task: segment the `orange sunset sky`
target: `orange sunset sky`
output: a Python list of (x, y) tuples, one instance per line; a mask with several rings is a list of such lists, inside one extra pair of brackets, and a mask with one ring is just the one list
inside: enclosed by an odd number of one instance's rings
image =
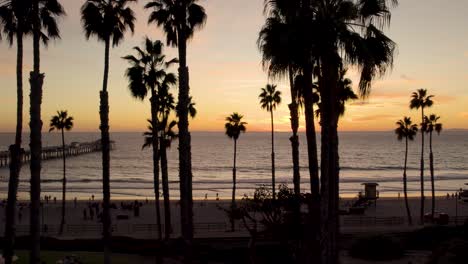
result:
[[(463, 128), (468, 129), (468, 32), (468, 0), (401, 0), (399, 5), (393, 12), (391, 28), (385, 32), (399, 45), (393, 70), (374, 84), (370, 98), (353, 102), (347, 108), (346, 116), (340, 121), (340, 129), (344, 131), (373, 131), (394, 129), (394, 122), (407, 114), (419, 121), (418, 112), (409, 110), (408, 105), (411, 93), (419, 88), (425, 88), (435, 95), (435, 105), (427, 114), (434, 112), (442, 116), (441, 121), (447, 129)], [(260, 109), (257, 97), (261, 89), (268, 81), (266, 73), (262, 70), (259, 52), (256, 45), (258, 33), (264, 21), (263, 10), (263, 0), (200, 0), (208, 15), (207, 24), (189, 44), (188, 55), (191, 91), (197, 106), (198, 116), (191, 123), (191, 131), (223, 131), (224, 116), (236, 111), (244, 115), (250, 131), (268, 131), (270, 115), (265, 111)], [(43, 108), (44, 132), (50, 116), (57, 110), (66, 109), (75, 119), (75, 131), (98, 131), (99, 121), (98, 109), (104, 62), (104, 45), (93, 38), (86, 42), (81, 25), (79, 9), (85, 0), (61, 0), (68, 15), (61, 20), (62, 39), (50, 43), (49, 47), (42, 52), (42, 70), (46, 75), (44, 90)], [(131, 97), (124, 74), (127, 64), (121, 57), (131, 53), (131, 47), (141, 44), (145, 35), (153, 39), (166, 39), (154, 25), (147, 25), (148, 12), (142, 8), (146, 1), (141, 0), (132, 6), (137, 14), (136, 32), (133, 36), (129, 34), (120, 46), (111, 50), (111, 62), (109, 85), (111, 131), (143, 131), (146, 127), (146, 120), (149, 116), (149, 101), (141, 102)], [(13, 132), (15, 127), (16, 95), (15, 66), (16, 47), (9, 48), (5, 39), (0, 45), (0, 132)], [(290, 101), (287, 82), (275, 82), (283, 93), (283, 103), (275, 113), (276, 130), (289, 131), (289, 113), (287, 105)], [(32, 41), (28, 37), (25, 41), (24, 71), (25, 107), (25, 130), (29, 119), (29, 85), (27, 78), (32, 62)], [(165, 47), (169, 58), (177, 56), (176, 49)], [(350, 68), (349, 77), (357, 84), (357, 72)]]

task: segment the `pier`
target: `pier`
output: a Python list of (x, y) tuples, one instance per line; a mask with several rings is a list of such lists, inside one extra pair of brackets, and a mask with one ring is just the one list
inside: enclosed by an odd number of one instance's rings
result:
[[(65, 145), (65, 156), (68, 157), (77, 156), (90, 153), (97, 152), (101, 151), (101, 142), (102, 141), (98, 140), (93, 142), (73, 142), (69, 145)], [(62, 146), (51, 146), (42, 148), (42, 160), (58, 159), (63, 157), (63, 153)], [(0, 168), (9, 167), (10, 157), (9, 151), (0, 151)], [(23, 153), (22, 158), (22, 164), (29, 163), (31, 158), (31, 154), (29, 150)], [(111, 151), (114, 148), (115, 142), (111, 141), (110, 146)]]

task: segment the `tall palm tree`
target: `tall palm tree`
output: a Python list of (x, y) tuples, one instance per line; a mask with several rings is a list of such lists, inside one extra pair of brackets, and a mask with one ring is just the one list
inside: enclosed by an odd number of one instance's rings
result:
[(167, 167), (167, 148), (169, 148), (173, 139), (177, 138), (177, 134), (173, 130), (174, 126), (177, 126), (176, 121), (172, 121), (168, 124), (169, 117), (171, 113), (175, 108), (175, 104), (173, 96), (169, 91), (168, 85), (162, 85), (156, 98), (157, 100), (158, 127), (154, 130), (151, 120), (149, 120), (150, 124), (148, 127), (148, 131), (144, 133), (145, 137), (145, 143), (143, 148), (153, 145), (153, 140), (159, 140), (160, 152), (159, 158), (161, 163), (162, 179), (162, 185), (164, 201), (165, 230), (165, 240), (169, 239), (172, 231), (171, 225), (171, 216), (169, 194), (168, 165)]
[(267, 110), (271, 115), (271, 145), (272, 151), (271, 155), (272, 167), (272, 186), (273, 200), (276, 196), (275, 187), (275, 163), (274, 140), (274, 123), (273, 112), (276, 108), (281, 102), (281, 92), (276, 90), (276, 85), (267, 84), (265, 88), (261, 88), (261, 92), (259, 96), (261, 108)]
[(432, 219), (434, 218), (435, 208), (435, 188), (434, 167), (434, 160), (433, 156), (432, 139), (432, 135), (434, 131), (439, 135), (442, 130), (442, 124), (438, 122), (440, 118), (441, 117), (434, 114), (432, 114), (428, 116), (425, 116), (425, 120), (424, 123), (426, 127), (425, 128), (426, 132), (429, 133), (429, 137), (430, 157), (430, 164), (431, 182), (432, 200), (431, 213)]
[(420, 224), (424, 223), (425, 200), (424, 187), (424, 135), (425, 131), (424, 116), (425, 118), (424, 111), (425, 108), (430, 108), (433, 104), (433, 95), (428, 95), (426, 89), (418, 89), (417, 91), (412, 93), (411, 98), (410, 105), (410, 109), (417, 109), (415, 110), (421, 109), (421, 147), (420, 170), (420, 189), (421, 193), (420, 216)]
[(161, 128), (160, 142), (161, 148), (161, 155), (162, 181), (164, 202), (164, 206), (165, 212), (164, 211), (165, 221), (165, 239), (168, 240), (172, 231), (171, 214), (170, 205), (169, 182), (168, 168), (167, 149), (171, 147), (171, 144), (174, 139), (178, 138), (178, 136), (174, 129), (177, 125), (177, 121), (173, 120), (169, 122), (167, 116), (160, 124)]
[[(231, 210), (234, 210), (236, 207), (236, 202), (235, 198), (236, 194), (236, 167), (237, 141), (241, 133), (246, 133), (246, 127), (247, 123), (242, 121), (243, 116), (235, 112), (226, 118), (225, 129), (226, 135), (230, 138), (234, 140), (234, 147), (233, 170), (233, 186), (232, 191)], [(234, 232), (234, 222), (231, 218), (231, 228)]]
[(70, 131), (73, 127), (73, 117), (68, 115), (68, 111), (57, 111), (57, 115), (53, 116), (50, 121), (50, 127), (49, 132), (54, 131), (52, 130), (57, 130), (61, 132), (62, 140), (62, 148), (63, 168), (62, 191), (62, 201), (61, 220), (59, 234), (63, 233), (65, 223), (66, 203), (66, 162), (65, 141), (64, 130)]
[(313, 47), (311, 55), (318, 69), (317, 73), (321, 100), (321, 178), (321, 222), (321, 263), (338, 263), (338, 255), (337, 241), (339, 230), (338, 212), (339, 204), (339, 157), (338, 144), (339, 140), (337, 131), (339, 115), (339, 73), (343, 65), (348, 67), (353, 66), (359, 69), (360, 77), (359, 86), (360, 94), (364, 96), (369, 95), (373, 80), (383, 75), (393, 65), (393, 56), (396, 44), (382, 32), (391, 23), (391, 13), (389, 8), (398, 4), (398, 0), (323, 0), (317, 1), (303, 0), (303, 10), (306, 26), (309, 31), (309, 35), (321, 36), (313, 39)]
[(411, 211), (409, 207), (407, 191), (407, 176), (406, 172), (407, 168), (408, 146), (408, 141), (413, 141), (417, 133), (418, 129), (417, 125), (412, 123), (411, 118), (405, 117), (396, 123), (397, 127), (395, 130), (395, 134), (396, 134), (399, 141), (405, 140), (405, 157), (404, 161), (403, 180), (403, 188), (405, 203), (409, 225), (412, 225)]
[[(150, 100), (151, 106), (151, 117), (152, 127), (158, 127), (158, 113), (160, 108), (158, 94), (163, 89), (169, 89), (169, 86), (176, 84), (176, 78), (174, 74), (167, 72), (169, 67), (178, 61), (175, 59), (168, 61), (163, 53), (164, 44), (159, 40), (153, 41), (146, 37), (143, 48), (137, 47), (133, 48), (137, 52), (137, 56), (130, 55), (122, 57), (129, 62), (131, 66), (126, 70), (126, 76), (129, 81), (129, 88), (133, 97), (143, 100), (149, 93), (151, 96)], [(156, 132), (152, 141), (153, 160), (154, 194), (155, 196), (156, 218), (158, 233), (158, 238), (161, 240), (162, 236), (159, 195), (160, 184), (159, 177), (159, 164), (160, 156), (158, 136)]]
[[(310, 28), (308, 23), (306, 23), (308, 19), (301, 10), (302, 0), (274, 0), (276, 1), (265, 0), (264, 8), (267, 18), (265, 24), (259, 34), (258, 43), (259, 48), (262, 53), (262, 62), (264, 67), (268, 72), (271, 77), (280, 78), (288, 75), (290, 86), (292, 103), (289, 105), (291, 118), (291, 126), (293, 134), (291, 138), (293, 166), (293, 177), (295, 193), (300, 194), (299, 146), (299, 140), (297, 134), (299, 126), (299, 113), (298, 108), (300, 104), (299, 99), (302, 94), (307, 107), (305, 108), (306, 130), (310, 182), (312, 194), (317, 197), (319, 193), (319, 181), (318, 170), (317, 147), (315, 131), (313, 101), (314, 97), (312, 91), (313, 87), (312, 80), (313, 61), (311, 57), (313, 34), (309, 34)], [(295, 80), (297, 75), (302, 75), (303, 83), (301, 86), (296, 85)]]
[(86, 0), (81, 9), (81, 19), (87, 39), (94, 36), (105, 44), (104, 66), (103, 87), (100, 93), (100, 122), (102, 153), (103, 181), (103, 225), (104, 263), (110, 263), (110, 241), (111, 237), (110, 196), (110, 149), (109, 126), (109, 104), (107, 87), (108, 83), (109, 63), (110, 50), (111, 42), (113, 47), (118, 46), (124, 38), (125, 33), (129, 30), (134, 33), (135, 14), (128, 5), (137, 0)]
[[(337, 105), (339, 117), (340, 117), (344, 116), (346, 108), (346, 103), (349, 101), (355, 100), (359, 99), (358, 95), (354, 93), (354, 91), (352, 87), (352, 80), (348, 78), (345, 78), (346, 73), (348, 69), (343, 69), (340, 73), (340, 79), (338, 83), (339, 90), (338, 93), (338, 103)], [(321, 104), (322, 103), (318, 102), (318, 108), (316, 111), (316, 116), (319, 117), (321, 112), (320, 108)]]
[(179, 118), (178, 126), (179, 134), (179, 169), (181, 204), (181, 215), (182, 235), (185, 241), (188, 245), (186, 255), (187, 259), (190, 259), (191, 251), (191, 245), (193, 237), (193, 208), (192, 185), (191, 150), (188, 116), (189, 92), (189, 71), (187, 65), (187, 41), (193, 37), (195, 31), (203, 26), (206, 21), (206, 14), (204, 8), (198, 4), (198, 0), (152, 0), (145, 5), (145, 8), (153, 10), (147, 22), (156, 24), (163, 29), (166, 36), (167, 44), (178, 48), (179, 57), (179, 89), (178, 100), (179, 106), (177, 110)]
[(66, 14), (61, 4), (56, 0), (33, 0), (30, 19), (32, 27), (33, 41), (33, 70), (30, 74), (30, 85), (31, 89), (30, 96), (30, 149), (31, 153), (30, 168), (31, 173), (30, 188), (31, 203), (30, 210), (30, 234), (31, 240), (30, 263), (40, 263), (40, 217), (41, 173), (42, 137), (42, 130), (41, 109), (43, 90), (44, 74), (40, 72), (40, 39), (44, 44), (48, 42), (49, 38), (59, 38), (60, 32), (57, 23), (57, 18)]
[(17, 62), (16, 66), (17, 96), (17, 108), (16, 127), (15, 140), (14, 144), (10, 146), (10, 175), (8, 189), (8, 195), (6, 213), (5, 232), (5, 236), (4, 256), (7, 263), (11, 263), (14, 252), (15, 225), (16, 205), (17, 193), (21, 164), (21, 153), (23, 113), (23, 36), (31, 33), (30, 15), (31, 7), (31, 2), (14, 0), (0, 2), (0, 41), (3, 30), (11, 47), (16, 39), (17, 47)]

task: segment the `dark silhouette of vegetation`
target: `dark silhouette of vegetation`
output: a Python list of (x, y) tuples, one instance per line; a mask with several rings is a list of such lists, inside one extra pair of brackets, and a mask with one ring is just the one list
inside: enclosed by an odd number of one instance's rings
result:
[(430, 108), (433, 104), (433, 95), (427, 95), (427, 89), (418, 89), (417, 91), (412, 93), (411, 98), (410, 105), (410, 109), (421, 109), (421, 148), (420, 171), (420, 190), (421, 194), (420, 215), (420, 224), (424, 224), (425, 205), (424, 182), (424, 136), (426, 124), (425, 126), (424, 121), (424, 108)]
[[(272, 190), (263, 186), (256, 189), (254, 193), (253, 197), (244, 196), (238, 207), (228, 214), (230, 217), (241, 220), (244, 226), (248, 231), (250, 235), (250, 240), (248, 244), (250, 259), (250, 263), (258, 263), (258, 250), (257, 241), (263, 239), (271, 241), (280, 245), (277, 249), (272, 245), (268, 248), (275, 248), (275, 250), (282, 251), (287, 263), (300, 263), (303, 256), (299, 245), (303, 242), (305, 234), (300, 231), (305, 229), (304, 225), (308, 225), (307, 223), (297, 224), (295, 217), (296, 208), (301, 206), (305, 201), (305, 197), (296, 195), (293, 190), (289, 189), (286, 185), (280, 185), (276, 198), (273, 198)], [(274, 253), (269, 253), (276, 256), (279, 252)]]
[(188, 118), (189, 113), (188, 106), (190, 101), (189, 84), (189, 71), (187, 65), (187, 41), (192, 38), (196, 30), (202, 27), (205, 23), (207, 18), (204, 8), (198, 4), (198, 0), (152, 0), (145, 5), (145, 8), (152, 10), (148, 22), (157, 24), (157, 26), (162, 28), (166, 36), (167, 44), (174, 47), (178, 47), (179, 69), (179, 86), (178, 105), (177, 110), (179, 119), (178, 123), (179, 137), (179, 167), (181, 210), (181, 217), (182, 235), (187, 245), (186, 260), (189, 262), (191, 258), (191, 246), (193, 238), (193, 207), (192, 184), (191, 145), (191, 139), (189, 131), (189, 123)]
[(321, 99), (321, 178), (321, 221), (321, 263), (338, 263), (339, 259), (337, 244), (339, 229), (338, 213), (339, 201), (339, 168), (338, 135), (337, 131), (339, 116), (339, 90), (340, 70), (344, 67), (341, 65), (356, 66), (359, 70), (360, 78), (358, 86), (361, 96), (368, 96), (374, 79), (382, 75), (392, 66), (395, 43), (384, 34), (383, 29), (390, 25), (391, 13), (389, 9), (389, 5), (397, 5), (398, 0), (386, 1), (375, 0), (365, 1), (327, 0), (323, 1), (305, 1), (305, 16), (311, 18), (314, 35), (322, 36), (315, 39), (313, 56), (318, 66), (318, 75), (319, 91)]
[(267, 110), (271, 115), (271, 147), (272, 151), (271, 155), (272, 169), (272, 188), (273, 198), (274, 200), (276, 195), (275, 186), (276, 186), (275, 179), (275, 162), (274, 139), (274, 123), (273, 112), (276, 108), (281, 102), (281, 92), (276, 90), (276, 85), (267, 84), (265, 88), (261, 88), (261, 92), (259, 96), (261, 108)]
[[(312, 92), (313, 86), (313, 61), (312, 52), (313, 44), (310, 32), (310, 20), (304, 11), (307, 4), (301, 0), (294, 0), (290, 1), (280, 0), (275, 1), (265, 1), (264, 7), (264, 11), (267, 16), (266, 22), (259, 34), (258, 45), (262, 53), (262, 60), (264, 68), (268, 69), (269, 75), (275, 77), (282, 77), (288, 75), (290, 84), (292, 103), (290, 104), (291, 124), (293, 135), (291, 139), (293, 151), (294, 178), (296, 194), (300, 192), (299, 157), (297, 131), (299, 123), (298, 118), (299, 95), (302, 94), (304, 99), (307, 144), (308, 148), (308, 157), (311, 191), (316, 197), (319, 195), (319, 182), (317, 150), (314, 119), (313, 96)], [(303, 81), (300, 90), (294, 81), (298, 75), (303, 75)]]
[(175, 120), (169, 122), (170, 113), (175, 110), (175, 102), (172, 94), (168, 92), (168, 86), (167, 89), (161, 89), (156, 98), (158, 107), (158, 126), (157, 130), (153, 129), (151, 120), (147, 120), (150, 124), (148, 127), (148, 131), (144, 133), (145, 141), (143, 148), (152, 146), (154, 140), (153, 136), (156, 135), (159, 141), (160, 149), (160, 157), (162, 176), (162, 182), (164, 202), (165, 230), (165, 240), (168, 240), (172, 231), (170, 204), (167, 158), (167, 149), (170, 148), (172, 141), (178, 137), (177, 133), (173, 130), (177, 123)]
[(66, 207), (65, 209), (66, 203), (66, 163), (65, 140), (64, 130), (70, 131), (73, 127), (73, 117), (68, 115), (68, 111), (57, 111), (57, 115), (53, 116), (50, 121), (50, 127), (49, 132), (56, 130), (61, 132), (62, 144), (63, 171), (62, 188), (62, 199), (61, 218), (59, 234), (62, 234), (64, 229), (65, 222)]
[(409, 225), (412, 225), (411, 211), (409, 207), (407, 189), (407, 176), (406, 172), (407, 168), (408, 146), (408, 141), (413, 141), (417, 133), (418, 129), (417, 125), (412, 123), (411, 119), (409, 117), (405, 117), (396, 123), (397, 127), (395, 130), (395, 134), (396, 134), (399, 141), (405, 139), (405, 157), (404, 161), (403, 180), (403, 190), (408, 220)]
[[(348, 78), (345, 78), (347, 70), (348, 69), (342, 69), (340, 72), (340, 79), (338, 83), (339, 91), (338, 97), (339, 103), (337, 106), (338, 108), (339, 117), (340, 117), (344, 116), (346, 108), (345, 109), (347, 101), (355, 100), (359, 99), (358, 95), (355, 94), (352, 88), (352, 80)], [(317, 101), (319, 101), (319, 97), (318, 93), (314, 93), (315, 98), (316, 97), (318, 108), (316, 111), (316, 115), (318, 119), (320, 117), (321, 109), (320, 111), (321, 103)], [(319, 89), (318, 84), (316, 87), (317, 91)]]
[(109, 101), (107, 87), (108, 83), (109, 65), (109, 57), (111, 42), (113, 47), (118, 46), (124, 38), (125, 33), (129, 30), (134, 33), (135, 14), (128, 5), (137, 0), (87, 0), (83, 5), (81, 9), (81, 18), (85, 33), (87, 39), (94, 36), (105, 44), (104, 66), (103, 87), (100, 93), (100, 127), (101, 133), (102, 155), (103, 181), (103, 214), (102, 218), (103, 226), (104, 263), (110, 263), (111, 219), (110, 214), (110, 148), (109, 125)]
[[(169, 67), (178, 61), (175, 58), (167, 61), (163, 52), (163, 44), (160, 40), (153, 41), (146, 37), (143, 48), (137, 47), (133, 48), (137, 52), (137, 56), (130, 55), (122, 57), (129, 62), (131, 66), (126, 70), (126, 76), (129, 81), (129, 88), (133, 97), (143, 100), (149, 93), (150, 97), (151, 108), (151, 117), (152, 127), (159, 128), (159, 119), (161, 104), (165, 102), (160, 97), (169, 90), (169, 86), (176, 84), (176, 76), (172, 73), (167, 72)], [(158, 133), (153, 133), (152, 145), (153, 155), (153, 169), (154, 189), (156, 212), (156, 219), (158, 234), (158, 238), (161, 239), (162, 235), (159, 195), (160, 186), (159, 175), (160, 170), (159, 166), (160, 156), (159, 142)]]
[(2, 31), (6, 36), (9, 44), (11, 47), (16, 39), (17, 51), (16, 76), (17, 88), (17, 110), (16, 123), (15, 140), (14, 144), (10, 146), (9, 150), (10, 154), (10, 174), (8, 188), (8, 195), (6, 212), (5, 231), (5, 244), (3, 254), (6, 263), (11, 264), (14, 253), (15, 223), (17, 191), (19, 182), (19, 177), (21, 168), (22, 150), (21, 146), (22, 142), (23, 120), (23, 36), (32, 34), (31, 7), (31, 1), (10, 0), (0, 3), (0, 41), (2, 36)]
[(429, 139), (430, 159), (430, 163), (431, 185), (431, 192), (432, 196), (431, 211), (431, 218), (434, 219), (435, 207), (436, 200), (435, 197), (435, 186), (434, 165), (434, 161), (432, 143), (432, 136), (434, 131), (439, 135), (442, 130), (442, 124), (438, 122), (440, 118), (441, 117), (434, 114), (429, 115), (425, 117), (424, 123), (425, 127), (425, 131), (429, 134)]
[(43, 91), (44, 74), (40, 72), (40, 41), (47, 43), (50, 38), (59, 38), (60, 32), (57, 23), (57, 18), (66, 14), (61, 4), (56, 0), (33, 0), (25, 3), (29, 5), (32, 2), (31, 14), (29, 22), (32, 26), (33, 42), (33, 70), (30, 74), (30, 84), (31, 88), (30, 97), (30, 149), (31, 153), (30, 166), (31, 175), (30, 186), (30, 195), (31, 199), (30, 212), (30, 237), (31, 241), (30, 262), (35, 264), (40, 262), (40, 206), (41, 184), (41, 166), (42, 144), (42, 129), (41, 110)]
[[(242, 121), (243, 116), (235, 112), (226, 118), (225, 129), (225, 134), (230, 138), (234, 140), (233, 173), (233, 184), (232, 191), (231, 210), (234, 210), (236, 207), (236, 168), (237, 146), (237, 141), (241, 133), (246, 133), (246, 127), (247, 123)], [(234, 222), (231, 218), (231, 230), (234, 231), (235, 229)]]

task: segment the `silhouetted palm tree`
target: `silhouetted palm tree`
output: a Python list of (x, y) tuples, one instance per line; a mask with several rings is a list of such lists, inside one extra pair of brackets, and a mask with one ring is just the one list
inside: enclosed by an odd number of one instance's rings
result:
[(43, 91), (44, 74), (40, 72), (40, 39), (46, 44), (50, 37), (55, 38), (59, 38), (60, 34), (57, 22), (58, 17), (65, 15), (65, 11), (61, 5), (57, 0), (32, 0), (31, 19), (33, 38), (33, 70), (30, 74), (30, 84), (31, 88), (30, 97), (30, 149), (31, 153), (30, 166), (31, 175), (30, 186), (31, 205), (30, 208), (30, 241), (31, 245), (30, 258), (30, 263), (40, 263), (40, 217), (41, 174), (42, 138), (42, 129), (41, 110)]
[(110, 263), (110, 241), (111, 237), (110, 196), (110, 149), (109, 126), (109, 104), (107, 87), (108, 83), (109, 61), (110, 46), (118, 46), (122, 41), (126, 32), (130, 30), (133, 34), (134, 30), (134, 24), (136, 19), (133, 11), (128, 5), (132, 2), (136, 2), (136, 0), (86, 0), (81, 9), (81, 20), (85, 31), (85, 35), (87, 39), (94, 36), (105, 44), (104, 67), (103, 87), (100, 93), (100, 122), (102, 153), (103, 181), (103, 231), (104, 253), (104, 263)]
[(178, 48), (179, 56), (179, 91), (178, 100), (179, 106), (177, 110), (179, 118), (178, 126), (179, 134), (179, 170), (180, 184), (181, 206), (181, 215), (182, 235), (188, 245), (186, 255), (187, 259), (191, 259), (191, 245), (193, 237), (193, 208), (192, 185), (191, 150), (188, 116), (189, 92), (189, 71), (187, 65), (187, 40), (193, 37), (195, 31), (203, 26), (206, 20), (205, 10), (202, 6), (197, 4), (199, 0), (152, 0), (144, 6), (145, 8), (153, 10), (147, 22), (156, 24), (163, 29), (166, 35), (167, 44)]
[(321, 263), (338, 263), (339, 255), (337, 245), (339, 230), (338, 216), (339, 200), (339, 167), (338, 135), (337, 131), (339, 116), (339, 88), (340, 70), (345, 66), (355, 66), (359, 71), (360, 77), (359, 86), (360, 94), (364, 96), (368, 95), (374, 79), (382, 75), (392, 66), (395, 43), (384, 34), (383, 29), (390, 25), (391, 13), (388, 6), (398, 4), (397, 0), (362, 0), (357, 1), (339, 0), (324, 0), (318, 1), (304, 0), (302, 6), (307, 28), (310, 36), (321, 36), (313, 38), (312, 58), (318, 68), (317, 72), (321, 102), (321, 172), (321, 240)]
[[(233, 186), (232, 191), (231, 210), (234, 210), (236, 207), (236, 202), (235, 198), (236, 194), (236, 167), (237, 141), (241, 133), (246, 133), (246, 127), (247, 123), (242, 121), (243, 116), (235, 112), (226, 118), (225, 129), (225, 134), (230, 138), (234, 140), (234, 147), (233, 170)], [(234, 232), (234, 222), (231, 218), (231, 228)]]
[(424, 109), (432, 106), (433, 102), (432, 98), (435, 96), (431, 95), (427, 95), (427, 89), (418, 89), (417, 91), (412, 93), (411, 98), (410, 105), (410, 109), (421, 109), (421, 148), (420, 171), (420, 189), (421, 193), (420, 216), (420, 224), (424, 224), (424, 210), (425, 205), (424, 182), (424, 135), (425, 131), (424, 118)]
[(162, 178), (163, 194), (164, 200), (164, 204), (165, 214), (164, 212), (165, 220), (165, 239), (168, 240), (172, 231), (171, 214), (170, 205), (169, 182), (168, 168), (167, 149), (171, 147), (171, 144), (174, 139), (178, 138), (178, 136), (174, 129), (177, 125), (177, 122), (173, 119), (170, 123), (166, 117), (160, 125), (162, 130), (161, 131), (160, 141), (161, 147), (161, 158)]
[[(340, 117), (344, 116), (346, 108), (345, 107), (347, 102), (352, 100), (356, 100), (360, 98), (355, 94), (353, 89), (352, 88), (352, 80), (348, 78), (345, 78), (346, 73), (348, 69), (343, 69), (340, 73), (340, 79), (338, 83), (339, 88), (338, 97), (339, 104), (337, 105), (338, 111)], [(319, 117), (320, 115), (321, 110), (320, 109), (321, 103), (318, 103), (318, 108), (316, 111), (316, 116)]]
[[(299, 139), (297, 134), (299, 126), (299, 113), (300, 97), (303, 92), (298, 90), (295, 81), (296, 76), (301, 73), (300, 68), (297, 64), (303, 56), (298, 56), (300, 49), (297, 48), (298, 44), (303, 44), (303, 41), (297, 41), (297, 33), (294, 23), (297, 17), (298, 4), (298, 0), (291, 0), (287, 1), (264, 1), (265, 5), (265, 12), (267, 15), (267, 19), (259, 34), (257, 42), (259, 48), (262, 54), (262, 63), (269, 76), (275, 78), (288, 78), (290, 87), (291, 101), (289, 105), (292, 135), (290, 138), (292, 150), (293, 172), (293, 176), (294, 190), (296, 195), (300, 195), (300, 176), (299, 153)], [(309, 165), (311, 176), (313, 169)], [(316, 166), (315, 170), (318, 177), (318, 169)], [(315, 154), (315, 164), (317, 164), (317, 157)], [(315, 135), (315, 131), (307, 131), (311, 133)]]
[(172, 231), (171, 217), (170, 202), (167, 157), (167, 148), (169, 148), (173, 139), (177, 138), (178, 135), (172, 129), (177, 125), (176, 121), (168, 122), (171, 112), (175, 110), (175, 102), (172, 94), (168, 92), (169, 88), (168, 86), (160, 86), (164, 89), (160, 89), (157, 97), (158, 113), (158, 126), (156, 131), (154, 130), (152, 125), (148, 126), (148, 132), (144, 133), (145, 137), (145, 143), (142, 148), (151, 146), (156, 137), (159, 141), (160, 149), (160, 156), (162, 176), (162, 183), (164, 202), (165, 230), (165, 240), (169, 239)]
[(3, 32), (6, 36), (11, 47), (16, 39), (17, 47), (17, 62), (16, 66), (17, 96), (17, 108), (16, 127), (15, 140), (14, 144), (10, 146), (10, 173), (8, 189), (8, 195), (6, 211), (5, 232), (5, 244), (3, 254), (7, 264), (11, 264), (14, 253), (15, 224), (17, 192), (21, 165), (22, 150), (21, 152), (23, 121), (23, 36), (32, 33), (30, 20), (31, 10), (31, 1), (8, 0), (0, 3), (0, 40)]
[[(150, 93), (151, 113), (152, 127), (158, 127), (158, 113), (160, 108), (158, 94), (163, 88), (168, 90), (170, 85), (175, 85), (176, 81), (175, 75), (167, 72), (169, 67), (178, 61), (174, 59), (167, 61), (163, 52), (164, 45), (160, 40), (153, 41), (146, 37), (144, 47), (133, 47), (137, 52), (137, 56), (130, 55), (122, 57), (132, 65), (126, 70), (126, 76), (129, 80), (129, 88), (133, 97), (143, 100)], [(158, 136), (156, 132), (152, 141), (153, 159), (154, 190), (156, 211), (156, 218), (158, 233), (158, 238), (161, 240), (162, 236), (159, 195), (160, 184), (159, 177), (159, 164), (160, 156)], [(167, 86), (162, 88), (163, 84)]]
[(409, 207), (407, 191), (407, 176), (406, 172), (407, 168), (408, 146), (408, 140), (413, 141), (417, 133), (418, 129), (417, 125), (412, 123), (411, 119), (409, 117), (405, 117), (396, 123), (397, 127), (395, 130), (395, 134), (396, 134), (399, 141), (405, 139), (405, 157), (404, 161), (403, 180), (403, 188), (405, 203), (409, 225), (412, 225), (411, 211)]
[(281, 102), (281, 92), (276, 90), (276, 85), (267, 84), (265, 88), (261, 88), (261, 92), (259, 96), (261, 108), (267, 110), (271, 115), (271, 145), (272, 151), (271, 155), (272, 167), (272, 188), (273, 200), (276, 196), (275, 187), (275, 163), (274, 140), (274, 123), (273, 112), (276, 108)]
[(438, 122), (440, 118), (441, 117), (434, 114), (431, 114), (429, 117), (425, 115), (424, 125), (425, 123), (425, 131), (430, 134), (429, 135), (430, 158), (430, 162), (431, 184), (432, 200), (431, 213), (432, 219), (434, 219), (435, 207), (435, 188), (434, 167), (434, 160), (433, 156), (432, 139), (432, 135), (434, 131), (439, 135), (442, 130), (442, 124)]
[(50, 123), (50, 127), (49, 132), (54, 130), (58, 130), (61, 134), (62, 138), (62, 148), (63, 168), (62, 191), (62, 201), (61, 220), (59, 234), (63, 233), (65, 223), (66, 203), (66, 160), (65, 143), (64, 130), (70, 131), (73, 127), (73, 117), (68, 115), (68, 111), (58, 111), (56, 115), (51, 118)]

